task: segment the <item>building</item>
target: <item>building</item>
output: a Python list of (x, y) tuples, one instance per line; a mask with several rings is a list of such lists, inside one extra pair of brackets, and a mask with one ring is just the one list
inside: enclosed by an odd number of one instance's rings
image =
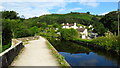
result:
[(77, 30), (80, 34), (82, 39), (87, 39), (88, 37), (88, 30), (84, 27), (86, 26), (80, 26), (78, 27), (76, 23), (72, 24), (66, 23), (68, 24), (64, 24), (63, 22), (62, 27), (63, 28), (69, 28), (67, 29), (72, 28), (73, 28)]
[(88, 37), (88, 30), (84, 28), (77, 28), (77, 30), (80, 34), (82, 39), (87, 39)]
[(64, 24), (63, 22), (62, 27), (63, 28), (72, 28), (77, 29), (78, 28), (76, 24), (77, 23), (72, 24), (66, 23), (68, 24)]

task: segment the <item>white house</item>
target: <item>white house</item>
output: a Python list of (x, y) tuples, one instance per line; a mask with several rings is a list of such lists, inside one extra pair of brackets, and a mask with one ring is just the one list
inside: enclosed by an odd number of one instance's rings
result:
[(64, 26), (61, 28), (72, 28), (77, 29), (78, 28), (76, 24), (77, 23), (72, 24), (68, 24), (70, 23), (64, 24), (65, 23), (61, 24)]
[(82, 40), (83, 39), (87, 39), (88, 37), (88, 30), (84, 28), (78, 28), (77, 30), (81, 35)]
[(63, 24), (62, 28), (69, 28), (67, 29), (72, 28), (73, 28), (77, 30), (81, 35), (82, 40), (83, 39), (86, 39), (88, 36), (88, 30), (84, 27), (86, 26), (82, 26), (78, 27), (76, 23), (72, 24), (66, 23), (68, 24), (64, 24), (63, 22), (62, 26)]
[(89, 25), (88, 27), (93, 29), (90, 30), (93, 30), (94, 29), (92, 25)]
[(89, 25), (89, 28), (94, 27), (91, 25)]

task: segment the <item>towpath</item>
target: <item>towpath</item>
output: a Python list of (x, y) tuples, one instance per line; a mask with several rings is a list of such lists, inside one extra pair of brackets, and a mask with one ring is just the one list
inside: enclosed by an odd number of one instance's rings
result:
[(41, 37), (37, 40), (35, 40), (29, 41), (29, 44), (25, 45), (25, 47), (21, 53), (19, 54), (17, 58), (14, 58), (16, 59), (12, 62), (11, 66), (59, 66), (57, 61), (56, 60), (56, 59), (52, 54), (50, 50), (51, 49), (48, 49), (46, 42), (46, 40), (42, 37)]

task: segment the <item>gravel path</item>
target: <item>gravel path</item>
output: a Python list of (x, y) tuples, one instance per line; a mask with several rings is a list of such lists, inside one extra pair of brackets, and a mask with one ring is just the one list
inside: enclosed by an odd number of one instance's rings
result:
[(18, 57), (15, 59), (11, 65), (12, 66), (59, 66), (57, 62), (55, 57), (51, 54), (50, 49), (48, 49), (46, 42), (46, 40), (44, 38), (40, 37), (40, 39), (31, 41), (30, 40), (29, 44), (25, 45), (25, 47), (22, 52), (23, 53), (20, 53)]

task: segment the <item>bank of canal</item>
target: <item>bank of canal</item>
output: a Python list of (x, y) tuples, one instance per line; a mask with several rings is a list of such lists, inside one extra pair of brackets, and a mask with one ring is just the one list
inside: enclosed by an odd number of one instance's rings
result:
[(86, 47), (82, 45), (77, 44), (69, 41), (62, 40), (56, 39), (58, 40), (52, 39), (50, 40), (49, 40), (53, 46), (57, 49), (60, 54), (64, 56), (66, 61), (72, 66), (120, 66), (120, 58), (119, 58), (120, 56), (115, 54), (99, 50), (92, 48)]

